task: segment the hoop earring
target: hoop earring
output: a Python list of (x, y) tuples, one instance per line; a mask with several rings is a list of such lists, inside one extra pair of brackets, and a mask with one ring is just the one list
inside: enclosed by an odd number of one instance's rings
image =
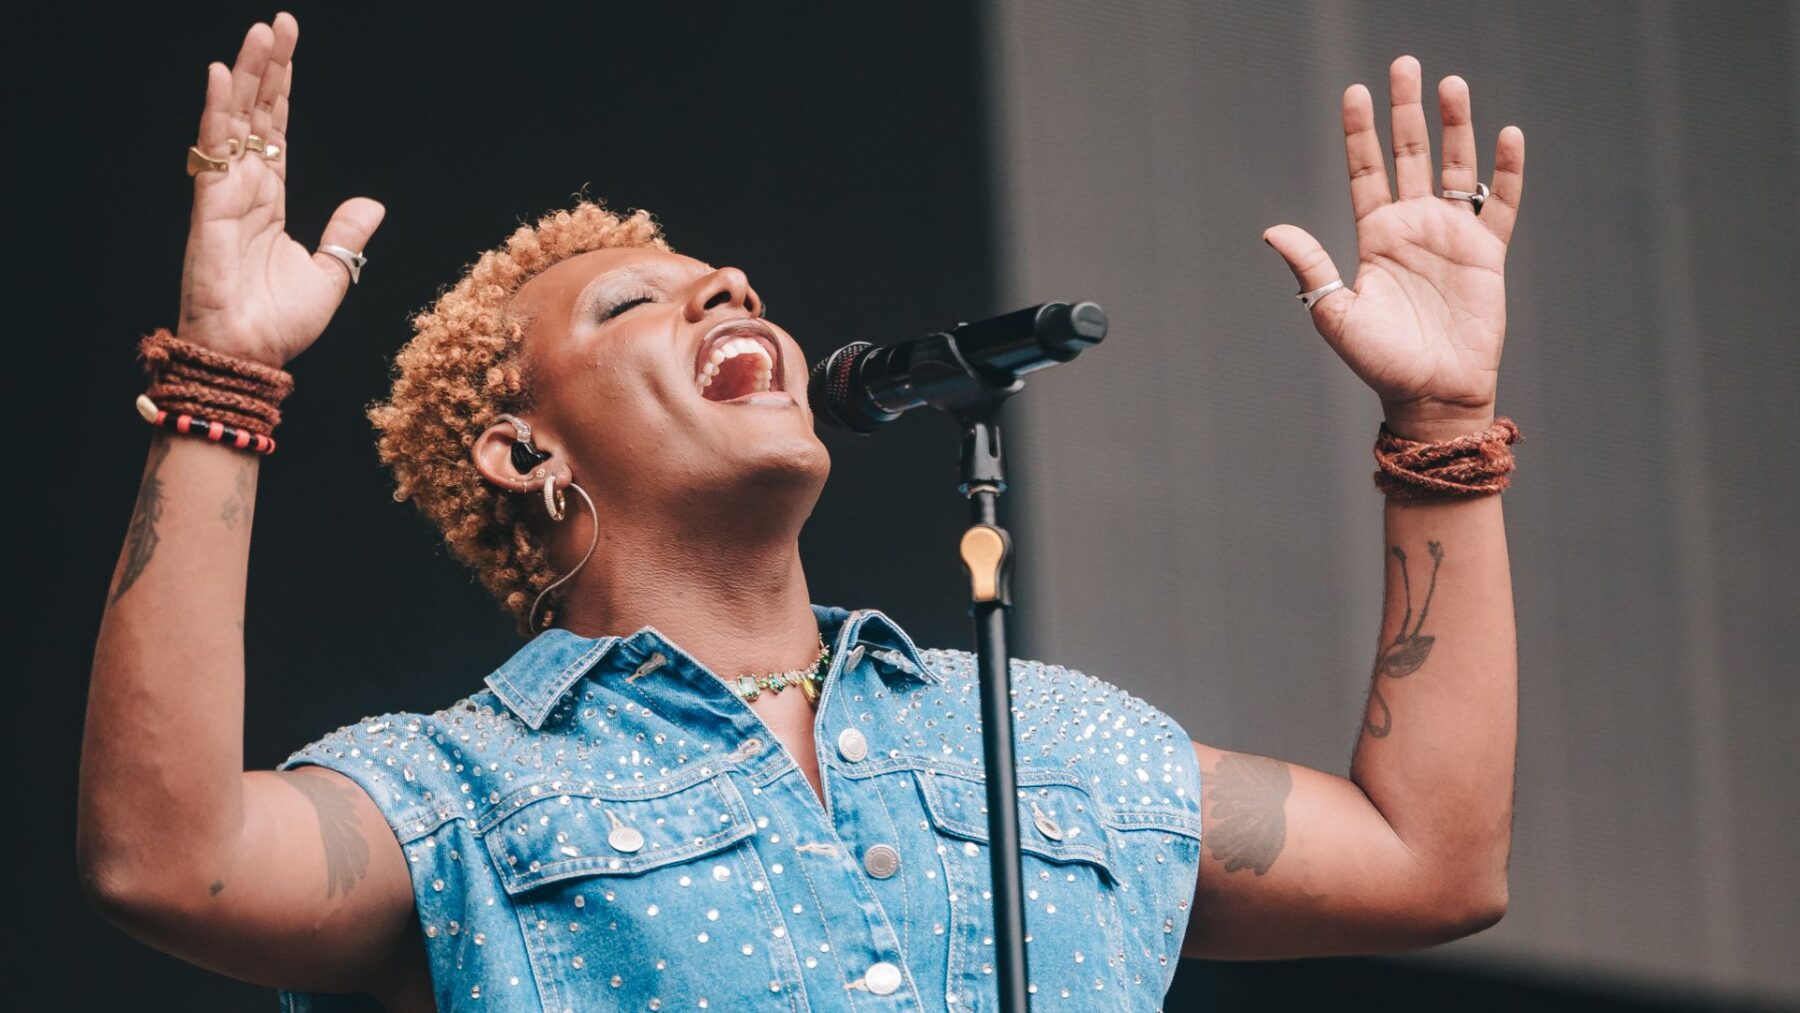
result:
[(590, 544), (582, 561), (567, 574), (559, 578), (540, 592), (534, 600), (528, 616), (528, 628), (536, 629), (535, 617), (540, 603), (546, 595), (571, 578), (588, 562), (597, 546), (598, 536), (598, 515), (590, 496), (577, 484), (570, 480), (567, 487), (578, 493), (587, 506), (593, 518)]
[(555, 489), (556, 476), (552, 474), (547, 478), (543, 487), (543, 493), (546, 510), (554, 521), (562, 521), (565, 517), (565, 503), (563, 495)]

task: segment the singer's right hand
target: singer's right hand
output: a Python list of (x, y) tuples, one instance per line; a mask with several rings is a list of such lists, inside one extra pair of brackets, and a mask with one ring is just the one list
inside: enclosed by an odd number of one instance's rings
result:
[[(184, 263), (177, 334), (188, 341), (280, 367), (309, 346), (322, 332), (348, 290), (351, 281), (346, 266), (329, 254), (311, 252), (286, 233), (289, 95), (299, 26), (291, 14), (281, 11), (270, 24), (257, 22), (247, 32), (234, 65), (210, 63), (197, 147), (208, 156), (229, 160), (228, 172), (202, 171), (194, 177), (195, 193)], [(385, 206), (366, 197), (343, 201), (325, 228), (321, 242), (360, 252), (383, 219)], [(281, 149), (272, 160), (241, 147), (250, 133)], [(229, 139), (238, 140), (240, 155), (231, 158)]]

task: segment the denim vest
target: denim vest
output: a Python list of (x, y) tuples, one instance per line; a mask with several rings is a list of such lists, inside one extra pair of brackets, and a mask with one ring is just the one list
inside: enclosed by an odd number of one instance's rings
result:
[[(960, 650), (921, 649), (881, 611), (812, 606), (832, 655), (814, 724), (825, 802), (761, 719), (703, 666), (649, 625), (626, 637), (585, 638), (559, 628), (537, 635), (486, 680), (487, 688), (435, 713), (389, 713), (342, 728), (292, 754), (279, 769), (314, 763), (343, 773), (367, 790), (395, 832), (409, 864), (438, 1010), (987, 1011), (997, 1006), (981, 727), (974, 655)], [(1062, 666), (1011, 660), (1031, 1004), (1037, 1008), (1156, 1010), (1173, 977), (1196, 883), (1201, 832), (1199, 771), (1186, 733), (1167, 715), (1108, 683)], [(345, 1009), (345, 996), (281, 991), (283, 1011)]]

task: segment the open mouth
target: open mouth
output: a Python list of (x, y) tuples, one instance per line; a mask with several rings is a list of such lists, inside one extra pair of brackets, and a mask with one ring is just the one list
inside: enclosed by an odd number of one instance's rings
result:
[[(753, 402), (765, 399), (749, 398), (753, 394), (782, 391), (780, 347), (773, 333), (757, 319), (747, 318), (726, 322), (714, 328), (702, 341), (696, 357), (694, 382), (702, 397), (713, 402), (748, 400)], [(780, 398), (786, 401), (793, 400), (784, 394)]]

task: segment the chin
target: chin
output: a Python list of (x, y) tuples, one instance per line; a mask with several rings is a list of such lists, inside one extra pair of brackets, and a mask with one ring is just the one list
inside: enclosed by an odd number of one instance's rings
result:
[(804, 437), (781, 441), (772, 441), (762, 444), (754, 461), (748, 462), (746, 470), (754, 471), (772, 485), (790, 485), (822, 487), (829, 474), (831, 462), (828, 451), (816, 435), (809, 430)]

